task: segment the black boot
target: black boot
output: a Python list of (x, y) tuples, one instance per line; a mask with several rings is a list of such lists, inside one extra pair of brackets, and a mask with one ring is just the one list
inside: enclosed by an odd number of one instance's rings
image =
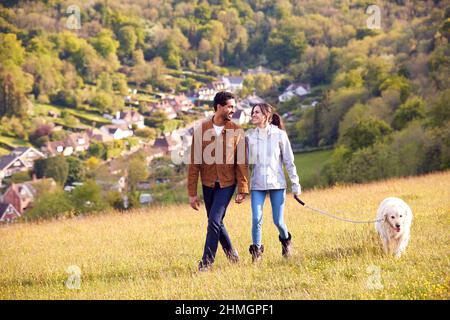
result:
[(198, 267), (198, 271), (200, 272), (204, 272), (210, 270), (212, 266), (212, 263), (208, 262), (205, 262), (201, 260), (202, 261), (199, 261)]
[(280, 235), (279, 237), (282, 247), (282, 256), (286, 258), (288, 258), (290, 257), (292, 253), (291, 246), (291, 238), (292, 238), (290, 233), (288, 233), (288, 238), (286, 239), (282, 239)]
[(254, 263), (261, 260), (262, 258), (262, 254), (264, 251), (264, 247), (262, 244), (258, 249), (258, 246), (253, 244), (249, 247), (249, 251), (252, 256), (252, 262)]

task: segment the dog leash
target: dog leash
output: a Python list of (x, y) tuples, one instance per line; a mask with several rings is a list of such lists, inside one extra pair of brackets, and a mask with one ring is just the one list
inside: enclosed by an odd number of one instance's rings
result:
[(372, 223), (381, 221), (384, 219), (370, 220), (353, 220), (340, 217), (336, 216), (319, 209), (311, 207), (305, 204), (305, 202), (304, 202), (295, 195), (294, 197), (296, 200), (298, 202), (303, 206), (306, 208), (319, 213), (335, 219), (347, 222), (354, 223)]

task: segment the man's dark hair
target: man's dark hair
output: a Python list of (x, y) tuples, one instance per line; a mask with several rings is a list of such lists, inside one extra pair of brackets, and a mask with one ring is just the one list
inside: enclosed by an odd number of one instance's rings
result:
[(234, 95), (230, 92), (224, 91), (220, 91), (215, 95), (213, 103), (214, 111), (218, 110), (217, 109), (217, 105), (219, 104), (223, 106), (226, 105), (227, 101), (231, 99), (236, 99)]

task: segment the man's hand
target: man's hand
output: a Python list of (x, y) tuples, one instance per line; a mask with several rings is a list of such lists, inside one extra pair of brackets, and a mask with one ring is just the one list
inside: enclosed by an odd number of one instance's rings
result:
[(240, 193), (239, 193), (236, 195), (235, 202), (239, 204), (243, 202), (246, 196), (246, 194)]
[(190, 205), (193, 209), (198, 211), (200, 206), (200, 201), (197, 196), (189, 196)]

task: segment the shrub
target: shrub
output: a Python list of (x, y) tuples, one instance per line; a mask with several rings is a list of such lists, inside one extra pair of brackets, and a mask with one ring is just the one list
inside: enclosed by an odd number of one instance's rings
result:
[(73, 210), (73, 206), (66, 193), (62, 191), (52, 193), (45, 193), (38, 197), (36, 201), (33, 203), (33, 207), (28, 211), (26, 212), (25, 219), (36, 220), (55, 218), (64, 216), (70, 214)]

